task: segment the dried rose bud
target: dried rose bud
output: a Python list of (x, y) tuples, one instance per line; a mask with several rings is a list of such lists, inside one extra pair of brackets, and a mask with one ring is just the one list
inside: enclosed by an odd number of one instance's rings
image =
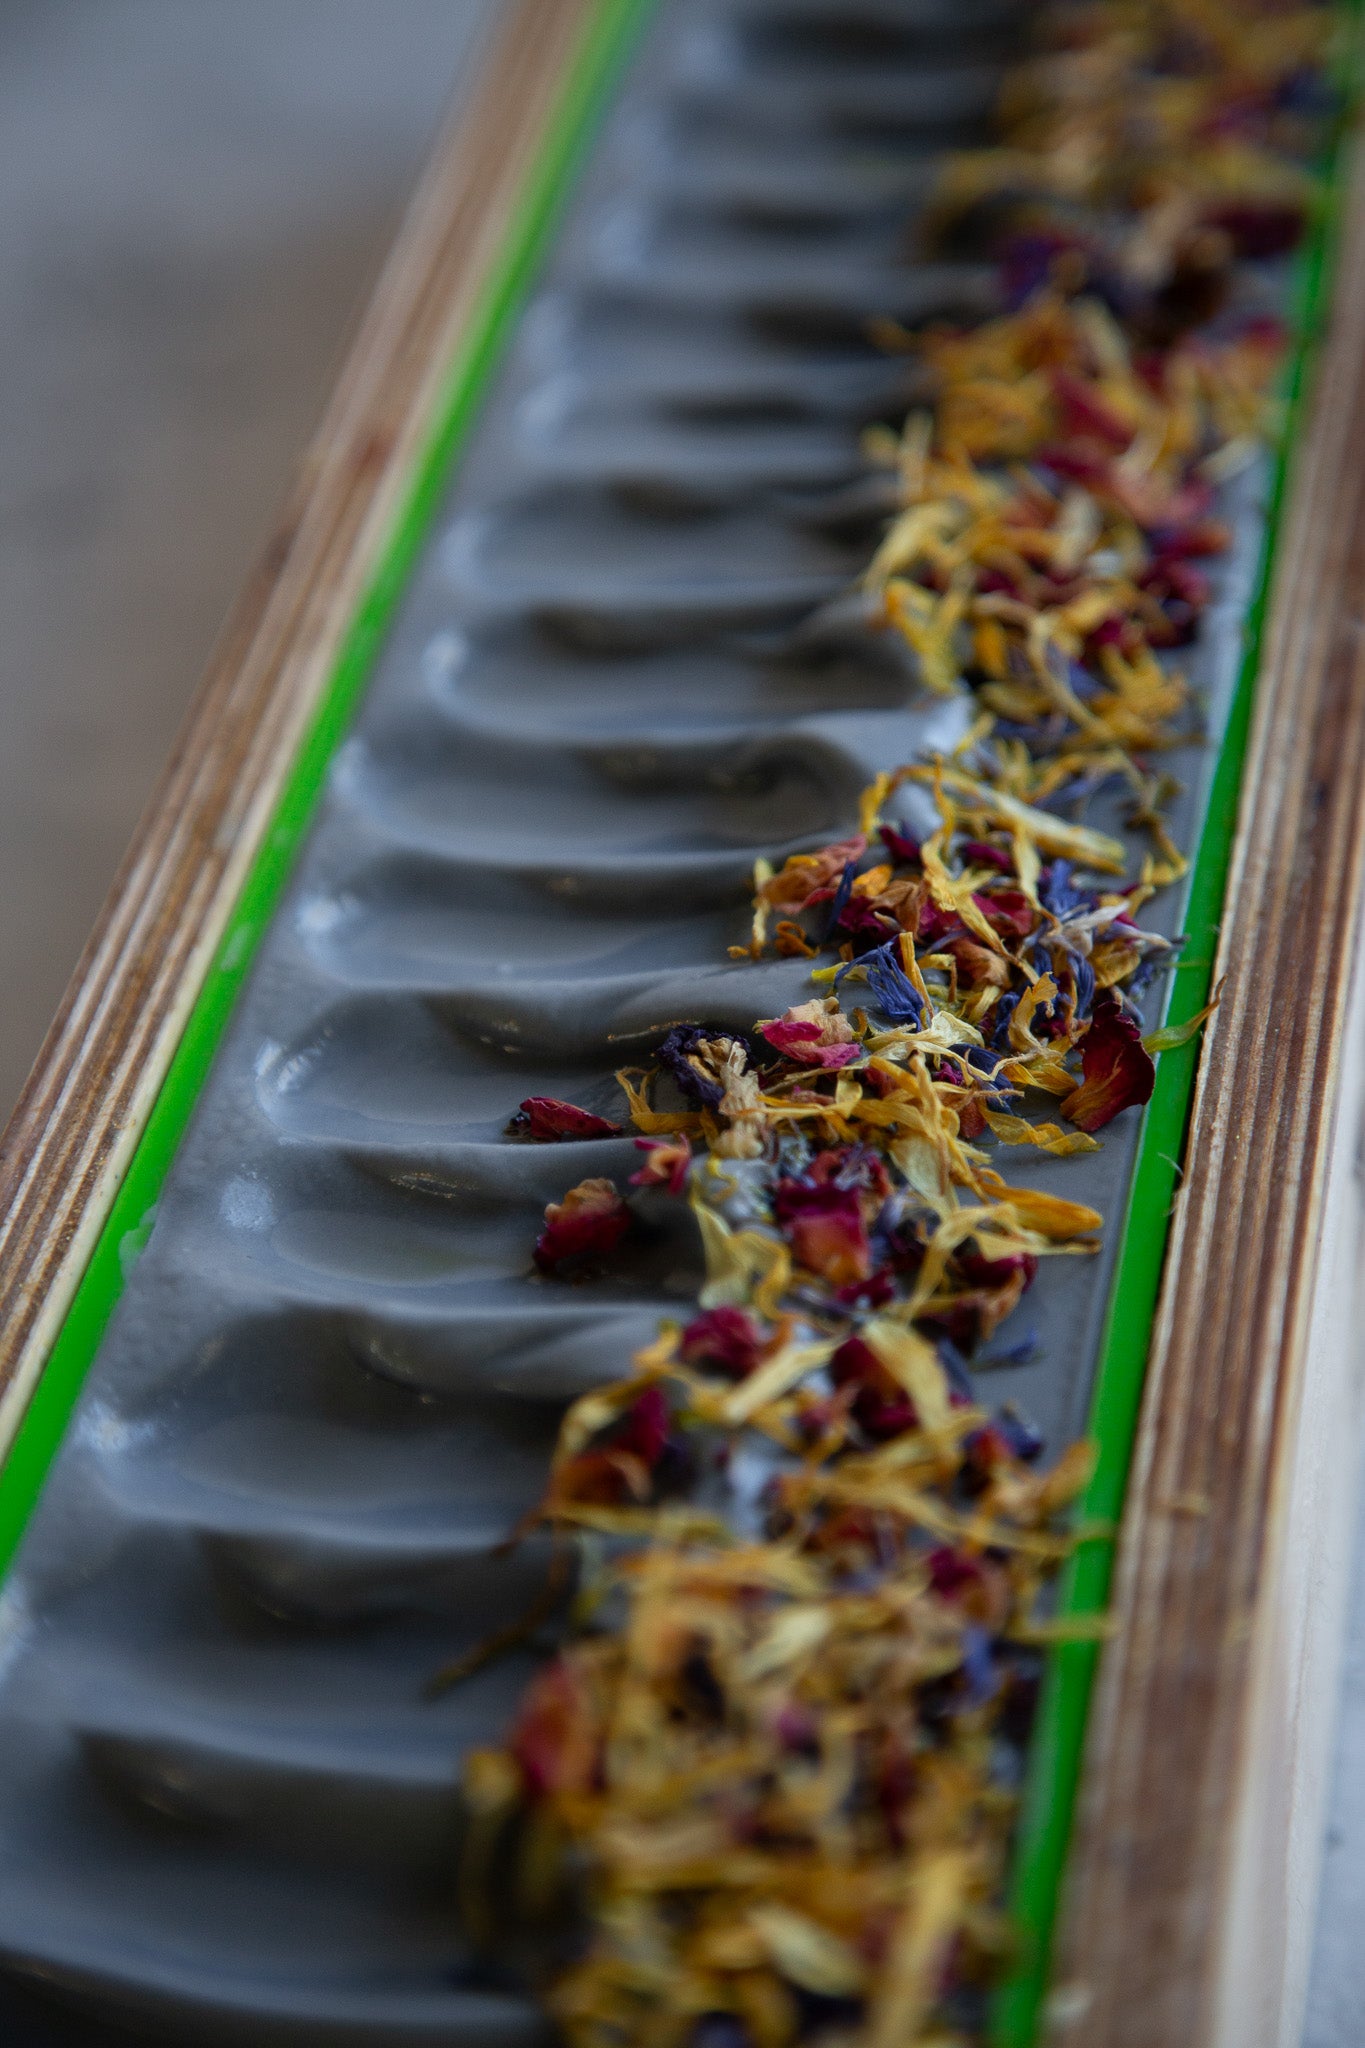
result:
[(565, 1261), (590, 1254), (606, 1255), (616, 1248), (631, 1226), (631, 1213), (611, 1180), (591, 1177), (568, 1191), (561, 1203), (550, 1203), (545, 1210), (545, 1225), (535, 1245), (534, 1260), (542, 1271), (553, 1272)]
[(560, 1099), (548, 1097), (532, 1097), (524, 1100), (506, 1127), (508, 1134), (540, 1142), (556, 1142), (620, 1135), (621, 1127), (600, 1116)]
[(742, 1308), (723, 1305), (700, 1314), (683, 1329), (680, 1354), (685, 1363), (718, 1371), (735, 1380), (744, 1379), (759, 1363), (763, 1353), (764, 1341), (752, 1317)]

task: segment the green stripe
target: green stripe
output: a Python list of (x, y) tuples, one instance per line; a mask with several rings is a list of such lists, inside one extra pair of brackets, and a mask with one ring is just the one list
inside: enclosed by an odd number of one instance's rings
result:
[[(1291, 323), (1295, 342), (1282, 389), (1285, 409), (1243, 658), (1195, 858), (1185, 928), (1190, 940), (1173, 975), (1167, 1022), (1186, 1023), (1208, 1002), (1235, 832), (1265, 626), (1273, 555), (1286, 500), (1292, 452), (1305, 412), (1318, 340), (1326, 313), (1341, 223), (1337, 181), (1346, 125), (1337, 126), (1324, 172), (1325, 200), (1298, 265)], [(1088, 1425), (1099, 1459), (1079, 1513), (1082, 1519), (1116, 1528), (1122, 1516), (1169, 1230), (1185, 1147), (1200, 1048), (1199, 1037), (1159, 1058), (1156, 1084), (1146, 1116), (1102, 1341)], [(993, 2002), (991, 2048), (1031, 2048), (1038, 2037), (1060, 1891), (1072, 1829), (1090, 1699), (1100, 1652), (1096, 1643), (1057, 1646), (1048, 1659), (1031, 1746), (1014, 1862), (1010, 1907), (1021, 1960)], [(1058, 1612), (1067, 1618), (1101, 1615), (1108, 1602), (1116, 1544), (1109, 1540), (1086, 1543), (1074, 1554), (1059, 1585)], [(1359, 75), (1353, 38), (1341, 81), (1352, 95)], [(1354, 14), (1361, 0), (1346, 0)]]
[(277, 812), (248, 876), (80, 1284), (0, 1474), (0, 1573), (13, 1559), (129, 1271), (150, 1234), (156, 1203), (259, 945), (281, 898), (313, 816), (331, 759), (344, 736), (472, 421), (539, 265), (590, 136), (653, 0), (598, 0), (565, 78), (494, 272), (486, 282), (435, 410), (427, 440), (379, 563), (347, 633), (319, 710), (291, 769)]

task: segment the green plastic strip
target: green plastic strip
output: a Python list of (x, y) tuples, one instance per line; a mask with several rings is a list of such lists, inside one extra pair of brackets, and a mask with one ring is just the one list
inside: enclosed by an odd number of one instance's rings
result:
[(538, 266), (597, 120), (654, 0), (598, 0), (573, 58), (493, 274), (486, 283), (436, 408), (427, 440), (381, 559), (347, 634), (317, 715), (293, 765), (272, 825), (258, 853), (80, 1284), (0, 1474), (0, 1574), (11, 1564), (125, 1281), (151, 1230), (156, 1203), (259, 945), (285, 889), (324, 784), (327, 767), (348, 727), (447, 481)]
[[(1264, 634), (1274, 549), (1285, 504), (1293, 449), (1310, 390), (1316, 349), (1328, 304), (1341, 223), (1337, 175), (1347, 124), (1337, 123), (1323, 172), (1325, 198), (1297, 266), (1291, 324), (1295, 342), (1282, 385), (1284, 412), (1242, 661), (1193, 866), (1185, 928), (1189, 939), (1173, 978), (1166, 1021), (1174, 1026), (1192, 1019), (1208, 1000), (1235, 833)], [(1162, 1055), (1145, 1121), (1101, 1345), (1087, 1431), (1097, 1448), (1097, 1466), (1080, 1508), (1080, 1520), (1116, 1530), (1122, 1516), (1173, 1206), (1184, 1156), (1200, 1047), (1200, 1037)], [(1057, 1909), (1071, 1834), (1091, 1695), (1100, 1653), (1097, 1643), (1078, 1641), (1056, 1647), (1048, 1658), (1032, 1740), (1014, 1860), (1011, 1910), (1020, 1962), (993, 2002), (991, 2048), (1032, 2048), (1039, 2036)], [(1075, 1618), (1102, 1615), (1109, 1597), (1116, 1543), (1109, 1539), (1085, 1542), (1072, 1557), (1059, 1585), (1058, 1614)], [(1360, 74), (1357, 31), (1341, 63), (1343, 94), (1353, 98)], [(1361, 0), (1346, 0), (1342, 13), (1359, 18)]]

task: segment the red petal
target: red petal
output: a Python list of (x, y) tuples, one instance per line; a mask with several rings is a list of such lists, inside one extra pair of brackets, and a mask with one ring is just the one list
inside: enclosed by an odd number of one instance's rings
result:
[(635, 1148), (645, 1155), (645, 1161), (639, 1172), (630, 1176), (631, 1185), (666, 1186), (672, 1195), (681, 1195), (685, 1189), (692, 1156), (690, 1140), (685, 1133), (665, 1140), (642, 1138), (635, 1139)]
[(629, 1229), (632, 1215), (611, 1181), (602, 1179), (588, 1179), (569, 1191), (561, 1203), (546, 1206), (545, 1225), (535, 1245), (535, 1262), (543, 1271), (551, 1271), (566, 1260), (588, 1254), (604, 1255), (614, 1249)]
[(686, 1326), (682, 1334), (681, 1355), (686, 1363), (711, 1367), (737, 1380), (746, 1377), (759, 1362), (762, 1350), (762, 1339), (752, 1319), (745, 1310), (732, 1306), (722, 1306), (703, 1313)]
[(762, 1025), (763, 1036), (779, 1050), (795, 1052), (798, 1048), (805, 1049), (819, 1040), (822, 1034), (821, 1026), (811, 1021), (778, 1019)]
[(546, 1097), (532, 1097), (524, 1100), (508, 1125), (508, 1133), (543, 1142), (549, 1142), (619, 1135), (621, 1127), (601, 1117), (562, 1100)]
[(972, 900), (991, 926), (1004, 936), (1029, 936), (1036, 921), (1036, 915), (1028, 897), (1018, 890), (993, 888), (974, 893)]
[(509, 1748), (521, 1767), (531, 1791), (537, 1794), (590, 1789), (597, 1771), (597, 1741), (592, 1729), (590, 1703), (573, 1667), (562, 1656), (550, 1664), (532, 1683), (519, 1712)]
[(1156, 1065), (1142, 1043), (1139, 1024), (1126, 1012), (1113, 992), (1105, 989), (1096, 999), (1091, 1023), (1081, 1046), (1083, 1081), (1061, 1104), (1061, 1114), (1082, 1130), (1093, 1133), (1128, 1106), (1147, 1102), (1153, 1091)]
[(921, 857), (920, 843), (889, 825), (883, 824), (880, 828), (880, 836), (887, 852), (895, 863), (919, 866)]
[(869, 1278), (871, 1270), (870, 1253), (861, 1217), (837, 1213), (828, 1214), (810, 1213), (793, 1219), (787, 1233), (798, 1261), (837, 1287)]
[(764, 1025), (761, 1030), (768, 1042), (790, 1059), (801, 1065), (831, 1069), (841, 1068), (861, 1056), (862, 1046), (857, 1041), (826, 1045), (817, 1044), (822, 1034), (822, 1026), (803, 1020), (778, 1019)]
[(857, 1390), (852, 1412), (866, 1433), (877, 1440), (886, 1440), (918, 1425), (918, 1417), (914, 1405), (898, 1381), (887, 1371), (862, 1337), (854, 1336), (847, 1339), (834, 1354), (830, 1363), (831, 1376), (839, 1387), (855, 1386)]
[(1052, 374), (1054, 395), (1062, 411), (1065, 428), (1069, 433), (1094, 436), (1117, 450), (1127, 449), (1133, 438), (1133, 429), (1119, 418), (1095, 391), (1091, 390), (1083, 380), (1064, 370), (1055, 369)]
[(624, 1414), (612, 1438), (613, 1447), (635, 1454), (651, 1470), (658, 1461), (667, 1442), (670, 1419), (666, 1396), (661, 1385), (648, 1386)]

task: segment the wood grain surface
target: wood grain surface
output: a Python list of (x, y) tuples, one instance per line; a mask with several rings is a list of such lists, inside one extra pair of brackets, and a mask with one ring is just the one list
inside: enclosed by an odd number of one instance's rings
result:
[(1296, 2042), (1316, 1874), (1322, 1769), (1330, 1733), (1362, 1351), (1350, 1290), (1360, 1257), (1361, 913), (1365, 869), (1365, 160), (1357, 146), (1348, 184), (1338, 281), (1274, 570), (1271, 607), (1218, 967), (1227, 980), (1202, 1059), (1122, 1534), (1111, 1641), (1095, 1701), (1051, 2012), (1053, 2038), (1080, 2048), (1250, 2048)]
[(498, 255), (574, 48), (592, 12), (592, 0), (517, 0), (460, 117), (438, 146), (357, 333), (338, 385), (277, 526), (224, 631), (197, 696), (0, 1145), (0, 1454), (11, 1440), (133, 1152), (353, 616), (378, 561), (430, 423), (437, 392)]

